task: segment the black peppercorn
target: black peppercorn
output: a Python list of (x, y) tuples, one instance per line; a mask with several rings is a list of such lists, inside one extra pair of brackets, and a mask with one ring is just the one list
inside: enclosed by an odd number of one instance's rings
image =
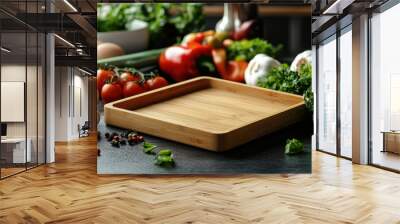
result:
[(110, 137), (110, 133), (106, 132), (105, 135), (105, 136), (108, 140)]

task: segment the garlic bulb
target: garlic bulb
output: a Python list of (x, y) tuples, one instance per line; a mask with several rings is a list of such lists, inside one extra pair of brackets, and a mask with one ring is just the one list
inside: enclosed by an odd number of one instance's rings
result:
[(275, 67), (278, 67), (280, 64), (280, 62), (264, 54), (258, 54), (249, 62), (248, 66), (245, 71), (245, 80), (246, 84), (251, 85), (256, 85), (259, 78), (268, 74), (269, 71)]
[(235, 9), (235, 5), (230, 3), (224, 3), (224, 12), (223, 16), (221, 20), (217, 22), (215, 30), (218, 32), (233, 32), (239, 28), (241, 24), (237, 10)]
[(291, 64), (290, 69), (290, 70), (295, 71), (299, 71), (300, 67), (304, 64), (309, 63), (311, 64), (312, 58), (312, 52), (311, 50), (307, 50), (297, 55)]

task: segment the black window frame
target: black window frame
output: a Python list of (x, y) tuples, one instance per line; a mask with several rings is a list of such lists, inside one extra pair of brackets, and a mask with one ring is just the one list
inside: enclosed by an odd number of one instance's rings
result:
[[(341, 150), (341, 131), (340, 108), (340, 79), (341, 75), (340, 58), (340, 37), (344, 34), (353, 30), (351, 29), (352, 23), (352, 15), (346, 15), (341, 18), (337, 18), (336, 22), (318, 35), (314, 40), (316, 59), (315, 66), (316, 88), (315, 99), (316, 109), (315, 113), (316, 121), (316, 139), (316, 150), (321, 152), (349, 160), (352, 160), (352, 158), (342, 155)], [(336, 153), (329, 152), (319, 147), (319, 133), (320, 129), (319, 124), (319, 95), (320, 91), (318, 87), (319, 87), (319, 59), (320, 59), (318, 50), (321, 44), (325, 44), (331, 41), (336, 41), (336, 81)]]

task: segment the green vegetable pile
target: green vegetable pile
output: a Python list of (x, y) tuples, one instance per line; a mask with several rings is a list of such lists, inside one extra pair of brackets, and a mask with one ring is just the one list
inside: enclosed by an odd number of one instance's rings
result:
[(304, 144), (299, 140), (294, 138), (292, 139), (288, 139), (285, 148), (285, 154), (290, 155), (298, 154), (304, 152)]
[(159, 146), (157, 146), (154, 144), (148, 142), (144, 142), (143, 145), (143, 152), (150, 155), (155, 155), (155, 164), (160, 166), (167, 167), (173, 167), (175, 164), (172, 151), (168, 149), (161, 149), (157, 154), (154, 150)]
[(160, 48), (174, 44), (181, 40), (185, 34), (202, 30), (205, 21), (202, 12), (202, 4), (196, 3), (141, 3), (121, 3), (117, 4), (97, 4), (97, 26), (98, 32), (105, 32), (123, 30), (129, 30), (133, 20), (141, 20), (149, 23), (150, 39), (150, 48)]
[(98, 3), (100, 4), (97, 4), (97, 26), (98, 32), (106, 32), (113, 31), (126, 30), (125, 26), (127, 22), (126, 17), (124, 12), (128, 7), (129, 9), (129, 4), (111, 4), (107, 5)]
[(307, 109), (311, 111), (313, 110), (313, 94), (311, 89), (312, 79), (312, 69), (311, 64), (307, 63), (300, 66), (299, 72), (291, 71), (288, 65), (284, 64), (271, 70), (266, 76), (260, 78), (257, 83), (257, 86), (286, 92), (301, 95), (303, 95)]
[(258, 38), (254, 38), (256, 39), (246, 40), (236, 41), (229, 45), (227, 49), (227, 53), (229, 60), (244, 60), (249, 61), (254, 58), (257, 54), (265, 54), (271, 57), (275, 58), (282, 49), (283, 47), (282, 45), (274, 46), (270, 43), (265, 40)]

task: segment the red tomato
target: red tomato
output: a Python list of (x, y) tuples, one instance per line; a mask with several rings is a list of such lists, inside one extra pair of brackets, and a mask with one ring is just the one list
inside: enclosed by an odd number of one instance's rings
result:
[(97, 71), (97, 88), (100, 94), (102, 90), (102, 88), (107, 80), (109, 80), (113, 77), (114, 73), (113, 70), (99, 69)]
[(122, 88), (119, 83), (113, 82), (115, 83), (106, 83), (103, 87), (101, 91), (101, 96), (104, 103), (107, 103), (121, 99), (123, 96), (122, 92)]
[(123, 96), (126, 97), (127, 97), (139, 94), (147, 91), (147, 89), (145, 85), (141, 85), (141, 84), (135, 81), (129, 81), (124, 85), (123, 90)]
[(151, 90), (150, 89), (150, 87), (148, 83), (149, 82), (143, 82), (143, 84), (142, 84), (144, 89), (147, 91)]
[(119, 81), (122, 86), (123, 86), (129, 81), (140, 81), (141, 79), (141, 77), (139, 75), (133, 74), (130, 72), (123, 72), (120, 76), (120, 81)]
[(163, 87), (168, 85), (168, 83), (165, 78), (164, 78), (160, 76), (154, 76), (156, 77), (147, 80), (146, 82), (148, 86), (149, 89), (151, 90)]

